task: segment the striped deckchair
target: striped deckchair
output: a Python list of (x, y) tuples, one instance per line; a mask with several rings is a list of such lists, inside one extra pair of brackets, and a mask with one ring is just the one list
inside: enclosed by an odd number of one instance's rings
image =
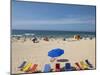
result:
[(55, 66), (55, 71), (58, 72), (60, 71), (60, 63), (56, 63)]
[(78, 70), (82, 70), (82, 68), (78, 62), (75, 63), (75, 64), (78, 69)]
[(25, 66), (26, 62), (27, 61), (23, 61), (22, 64), (17, 68), (23, 68)]
[(49, 64), (45, 64), (43, 72), (50, 72), (51, 70), (51, 65)]
[(91, 69), (93, 69), (93, 65), (90, 63), (88, 59), (86, 60), (85, 61)]
[(71, 64), (69, 63), (65, 63), (65, 71), (71, 71), (72, 69)]
[(32, 65), (29, 69), (28, 73), (32, 73), (37, 71), (37, 68), (38, 64), (32, 64)]
[(27, 72), (32, 65), (32, 63), (29, 63), (23, 67), (22, 70), (22, 71)]
[(88, 69), (88, 65), (83, 61), (80, 61), (80, 64), (83, 70)]

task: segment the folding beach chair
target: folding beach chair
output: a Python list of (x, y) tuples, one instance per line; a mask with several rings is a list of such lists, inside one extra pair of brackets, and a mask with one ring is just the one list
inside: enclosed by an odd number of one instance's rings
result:
[(84, 61), (88, 64), (88, 66), (91, 68), (93, 68), (93, 65), (87, 60)]
[(22, 64), (17, 68), (23, 68), (25, 66), (26, 62), (27, 61), (23, 61)]
[(29, 70), (28, 72), (31, 73), (36, 72), (38, 64), (32, 64), (32, 65)]
[(78, 62), (75, 63), (75, 64), (79, 70), (82, 70), (82, 68)]
[(80, 61), (80, 64), (83, 70), (84, 68), (84, 70), (87, 69), (88, 69), (88, 65), (83, 61)]
[(51, 70), (51, 68), (50, 64), (45, 64), (43, 72), (50, 72)]
[(27, 65), (22, 68), (22, 71), (27, 72), (32, 65), (32, 63), (28, 63)]
[(60, 71), (60, 63), (56, 63), (55, 67), (55, 71), (58, 72)]
[(69, 63), (65, 63), (65, 71), (71, 71), (72, 69), (71, 64)]

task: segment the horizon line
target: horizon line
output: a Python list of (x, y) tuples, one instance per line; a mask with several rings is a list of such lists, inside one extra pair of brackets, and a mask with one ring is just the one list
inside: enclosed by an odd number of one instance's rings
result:
[(13, 30), (24, 30), (37, 31), (62, 31), (75, 32), (97, 32), (95, 31), (75, 31), (63, 30), (41, 30), (35, 29), (37, 30), (27, 29), (10, 29)]

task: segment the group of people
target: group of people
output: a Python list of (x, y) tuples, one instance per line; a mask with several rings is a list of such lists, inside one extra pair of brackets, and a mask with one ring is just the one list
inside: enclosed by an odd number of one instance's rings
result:
[[(35, 35), (32, 39), (33, 44), (34, 43), (38, 43), (39, 42), (37, 37)], [(43, 41), (44, 40), (45, 41), (49, 41), (49, 38), (48, 37), (44, 37)]]
[[(37, 37), (35, 35), (32, 39), (33, 43), (38, 43), (39, 42)], [(75, 34), (74, 39), (79, 40), (81, 39), (81, 36), (80, 35), (76, 35)], [(49, 41), (49, 38), (47, 36), (42, 39), (45, 41)], [(63, 41), (66, 41), (66, 38), (64, 38)]]
[[(33, 43), (37, 43), (38, 41), (37, 37), (34, 36), (32, 39)], [(82, 39), (81, 38), (80, 35), (75, 35), (74, 38), (78, 40)], [(49, 41), (49, 38), (47, 36), (42, 39), (45, 41)], [(64, 37), (63, 41), (67, 40), (65, 39)]]

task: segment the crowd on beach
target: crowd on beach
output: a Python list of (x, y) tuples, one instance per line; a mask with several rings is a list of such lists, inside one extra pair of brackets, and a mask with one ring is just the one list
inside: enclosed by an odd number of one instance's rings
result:
[[(30, 39), (33, 43), (39, 43), (39, 41), (41, 38), (36, 36), (21, 36), (21, 35), (12, 36), (12, 39), (19, 40), (23, 39), (23, 42), (25, 42), (27, 40), (27, 38)], [(94, 37), (91, 36), (91, 37), (88, 37), (88, 36), (87, 37), (83, 37), (81, 35), (73, 35), (73, 37), (70, 37), (72, 41), (73, 40), (73, 41), (77, 41), (82, 39), (84, 39), (84, 40), (89, 39), (92, 40)], [(42, 37), (42, 40), (44, 40), (44, 41), (50, 41), (50, 39), (55, 39), (53, 36), (52, 37), (44, 36), (44, 37)], [(62, 38), (63, 41), (67, 41), (67, 39), (69, 39), (69, 38), (64, 38), (64, 37)], [(69, 41), (69, 40), (68, 41)]]

